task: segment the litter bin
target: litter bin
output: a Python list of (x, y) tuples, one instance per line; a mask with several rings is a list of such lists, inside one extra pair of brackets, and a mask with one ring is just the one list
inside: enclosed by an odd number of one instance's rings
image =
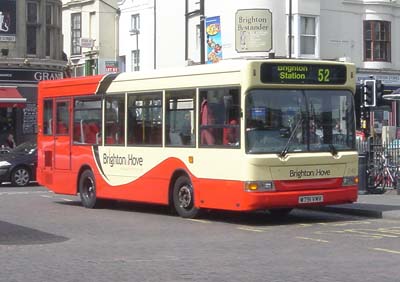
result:
[(368, 158), (368, 154), (364, 153), (359, 153), (358, 162), (358, 173), (359, 181), (358, 188), (359, 194), (366, 194), (367, 192), (368, 179), (367, 170)]

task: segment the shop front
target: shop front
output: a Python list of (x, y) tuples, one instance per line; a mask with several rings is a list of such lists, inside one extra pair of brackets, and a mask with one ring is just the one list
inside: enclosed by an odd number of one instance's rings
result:
[(63, 72), (55, 70), (35, 69), (12, 69), (0, 68), (0, 145), (4, 145), (6, 139), (9, 134), (13, 134), (17, 145), (23, 142), (36, 139), (37, 129), (37, 85), (40, 80), (51, 80), (63, 78)]

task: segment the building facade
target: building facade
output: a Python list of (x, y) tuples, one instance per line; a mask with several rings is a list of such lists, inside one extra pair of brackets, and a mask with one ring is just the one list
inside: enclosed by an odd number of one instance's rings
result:
[(120, 71), (120, 67), (118, 62), (119, 52), (118, 44), (119, 28), (119, 18), (120, 12), (117, 5), (117, 0), (63, 0), (62, 5), (64, 48), (68, 58), (71, 75), (72, 77), (107, 73)]
[(0, 144), (3, 144), (8, 134), (14, 134), (17, 144), (29, 140), (35, 140), (37, 131), (36, 113), (37, 99), (37, 83), (42, 80), (62, 78), (66, 65), (65, 57), (63, 56), (62, 41), (61, 1), (55, 0), (2, 0), (0, 7), (0, 132)]
[[(400, 45), (400, 2), (395, 0), (296, 0), (274, 1), (257, 0), (241, 1), (222, 0), (218, 1), (204, 0), (172, 0), (168, 1), (154, 0), (119, 0), (118, 5), (121, 10), (120, 33), (120, 55), (127, 61), (125, 71), (133, 71), (207, 63), (213, 63), (223, 60), (247, 57), (280, 57), (304, 59), (319, 59), (349, 61), (356, 64), (358, 83), (371, 77), (382, 80), (387, 92), (400, 88), (400, 49), (396, 47)], [(390, 108), (377, 109), (372, 115), (372, 121), (379, 131), (383, 124), (397, 126), (400, 122), (400, 115), (396, 114), (397, 102), (393, 102)]]

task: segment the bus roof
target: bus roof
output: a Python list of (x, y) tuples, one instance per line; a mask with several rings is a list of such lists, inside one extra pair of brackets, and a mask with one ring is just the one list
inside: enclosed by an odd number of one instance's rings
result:
[[(160, 89), (164, 89), (200, 87), (210, 87), (224, 85), (246, 85), (247, 82), (242, 79), (252, 79), (252, 85), (264, 85), (260, 80), (259, 68), (261, 64), (267, 64), (312, 65), (319, 65), (342, 66), (351, 67), (344, 84), (340, 85), (334, 85), (344, 88), (350, 87), (351, 88), (355, 87), (355, 71), (354, 64), (334, 61), (314, 60), (282, 59), (233, 59), (231, 60), (223, 60), (216, 64), (197, 65), (193, 66), (147, 71), (123, 73), (118, 74), (118, 75), (107, 90), (108, 93), (119, 93), (127, 91), (148, 91)], [(314, 85), (301, 82), (296, 86), (287, 84), (288, 88), (293, 88), (301, 85), (313, 88), (321, 87), (321, 85), (314, 84)], [(242, 70), (248, 70), (249, 77), (242, 77)], [(256, 70), (257, 75), (249, 75), (252, 73), (251, 68)], [(282, 87), (282, 83), (275, 83), (277, 87)], [(333, 86), (325, 83), (325, 87), (331, 87)], [(154, 83), (150, 82), (154, 79)]]
[(89, 76), (73, 78), (69, 78), (58, 80), (48, 80), (39, 82), (39, 87), (38, 95), (44, 97), (50, 95), (53, 97), (57, 96), (57, 97), (73, 95), (87, 95), (91, 94), (96, 93), (99, 84), (106, 75), (98, 75), (94, 76)]
[[(252, 66), (256, 71), (262, 63), (273, 64), (312, 65), (344, 65), (351, 68), (347, 76), (348, 80), (342, 88), (355, 88), (355, 64), (335, 61), (315, 60), (283, 59), (234, 59), (230, 60), (223, 60), (216, 64), (197, 65), (184, 67), (135, 72), (117, 73), (103, 75), (89, 76), (56, 80), (41, 81), (39, 84), (39, 94), (43, 97), (49, 96), (58, 97), (73, 95), (88, 95), (96, 93), (119, 93), (128, 91), (147, 91), (163, 89), (201, 87), (205, 86), (210, 87), (224, 85), (239, 85), (244, 78), (241, 74), (243, 70), (249, 70)], [(253, 83), (262, 85), (260, 78), (253, 75)], [(289, 88), (297, 87), (293, 85), (284, 84)], [(311, 85), (310, 83), (309, 87), (321, 87), (318, 85)], [(282, 87), (282, 84), (276, 83), (276, 87)], [(192, 77), (197, 77), (194, 79), (189, 79)], [(154, 83), (150, 82), (154, 79)]]

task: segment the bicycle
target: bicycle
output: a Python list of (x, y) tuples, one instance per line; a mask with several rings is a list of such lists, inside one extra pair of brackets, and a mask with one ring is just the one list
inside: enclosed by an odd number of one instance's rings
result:
[(368, 184), (367, 191), (372, 194), (382, 194), (386, 192), (387, 187), (397, 188), (397, 183), (400, 176), (399, 167), (391, 161), (390, 155), (386, 152), (377, 152), (374, 162), (367, 172), (368, 174)]

